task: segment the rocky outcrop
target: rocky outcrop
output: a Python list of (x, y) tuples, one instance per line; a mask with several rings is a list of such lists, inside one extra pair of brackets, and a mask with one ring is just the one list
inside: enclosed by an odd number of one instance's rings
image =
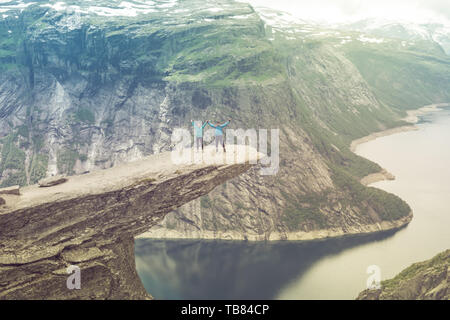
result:
[(63, 176), (59, 175), (58, 176), (54, 176), (43, 179), (38, 182), (38, 185), (41, 187), (49, 187), (64, 183), (67, 181), (67, 178)]
[(391, 173), (386, 170), (387, 169), (382, 169), (380, 172), (371, 174), (361, 179), (361, 184), (366, 185), (366, 186), (380, 181), (389, 180), (395, 180), (395, 176)]
[(0, 194), (5, 195), (20, 195), (20, 187), (17, 185), (13, 186), (0, 189)]
[(362, 300), (450, 300), (450, 249), (437, 255), (432, 259), (422, 262), (416, 263), (404, 270), (392, 279), (381, 282), (381, 289), (375, 290), (368, 289), (360, 293), (357, 299)]
[[(40, 188), (36, 185), (23, 188), (21, 195), (10, 198), (0, 210), (0, 299), (145, 299), (150, 297), (144, 289), (135, 270), (134, 251), (134, 237), (142, 233), (162, 219), (170, 211), (209, 192), (217, 186), (249, 169), (252, 165), (248, 162), (237, 160), (228, 164), (216, 164), (212, 161), (207, 162), (209, 149), (205, 151), (203, 162), (181, 165), (173, 165), (170, 153), (164, 153), (113, 168), (79, 176), (72, 176), (66, 183), (48, 188)], [(71, 264), (81, 269), (81, 289), (68, 290), (66, 283), (68, 276), (67, 269)], [(259, 154), (248, 156), (257, 161)]]

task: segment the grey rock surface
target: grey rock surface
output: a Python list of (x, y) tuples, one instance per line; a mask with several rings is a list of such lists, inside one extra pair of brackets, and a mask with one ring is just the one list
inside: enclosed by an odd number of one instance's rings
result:
[(53, 176), (40, 180), (39, 179), (38, 185), (41, 187), (50, 187), (67, 182), (68, 178), (64, 176), (60, 175), (56, 175), (58, 176)]
[(0, 194), (9, 195), (20, 195), (20, 186), (16, 185), (14, 186), (2, 188), (0, 190)]
[[(142, 233), (162, 219), (168, 212), (209, 192), (217, 186), (243, 173), (252, 166), (249, 162), (242, 161), (231, 164), (209, 164), (205, 163), (178, 165), (172, 163), (170, 153), (162, 153), (142, 160), (93, 173), (72, 177), (68, 182), (49, 188), (41, 188), (36, 185), (24, 188), (21, 196), (7, 207), (0, 207), (0, 299), (145, 299), (152, 298), (146, 292), (136, 272), (134, 253), (134, 237)], [(81, 290), (69, 290), (66, 285), (68, 276), (67, 269), (71, 264), (81, 269)]]

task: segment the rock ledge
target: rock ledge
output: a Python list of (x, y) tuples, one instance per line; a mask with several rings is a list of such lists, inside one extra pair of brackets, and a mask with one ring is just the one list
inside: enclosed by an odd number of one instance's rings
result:
[[(164, 153), (109, 169), (71, 177), (66, 183), (43, 189), (36, 185), (23, 188), (20, 197), (0, 209), (0, 299), (150, 299), (135, 270), (134, 237), (146, 231), (158, 222), (170, 211), (209, 192), (217, 186), (241, 174), (251, 167), (248, 156), (253, 164), (262, 154), (248, 153), (246, 160), (229, 164), (216, 164), (206, 161), (194, 164), (173, 164), (170, 153)], [(81, 290), (69, 290), (66, 285), (68, 275), (66, 271), (69, 265), (77, 265), (81, 270)], [(206, 149), (203, 160), (212, 158), (212, 150)]]

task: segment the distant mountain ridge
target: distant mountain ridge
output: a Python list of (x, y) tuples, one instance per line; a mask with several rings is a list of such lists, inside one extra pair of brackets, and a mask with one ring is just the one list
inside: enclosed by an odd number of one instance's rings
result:
[(401, 23), (393, 21), (386, 21), (375, 19), (366, 19), (360, 21), (348, 24), (339, 24), (335, 26), (337, 29), (352, 30), (374, 35), (379, 37), (396, 38), (407, 41), (414, 40), (422, 40), (433, 41), (439, 44), (447, 54), (450, 54), (450, 25), (446, 25), (442, 23), (419, 23), (405, 22)]

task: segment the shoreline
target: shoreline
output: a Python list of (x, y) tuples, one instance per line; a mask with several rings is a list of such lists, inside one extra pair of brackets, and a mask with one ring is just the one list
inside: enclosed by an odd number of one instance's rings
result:
[(442, 108), (449, 107), (450, 103), (440, 103), (438, 104), (433, 104), (424, 106), (418, 109), (412, 110), (407, 111), (407, 116), (400, 120), (411, 123), (415, 124), (419, 121), (419, 117), (428, 113), (442, 110)]
[(350, 150), (355, 153), (358, 146), (362, 144), (376, 139), (382, 137), (387, 136), (398, 133), (418, 130), (417, 124), (419, 120), (419, 117), (428, 113), (440, 111), (442, 107), (446, 107), (450, 106), (450, 103), (440, 103), (438, 104), (433, 104), (424, 106), (417, 109), (407, 111), (407, 116), (399, 120), (403, 121), (409, 123), (409, 124), (380, 131), (374, 132), (366, 136), (353, 140), (350, 145)]
[(405, 132), (414, 131), (418, 130), (418, 127), (413, 124), (411, 124), (384, 130), (382, 131), (375, 132), (363, 137), (352, 141), (350, 146), (350, 150), (354, 153), (356, 153), (357, 147), (362, 144), (369, 142), (378, 138), (388, 136), (399, 133)]
[(385, 169), (380, 170), (382, 171), (376, 173), (370, 174), (364, 177), (359, 182), (365, 186), (368, 186), (374, 183), (387, 180), (392, 181), (396, 179), (396, 177)]
[[(378, 138), (388, 136), (399, 133), (420, 130), (416, 125), (419, 121), (420, 116), (424, 115), (431, 112), (436, 112), (442, 110), (442, 107), (446, 107), (450, 106), (450, 103), (441, 103), (437, 104), (433, 104), (424, 106), (417, 109), (407, 111), (407, 116), (399, 120), (406, 122), (411, 124), (405, 125), (388, 129), (372, 133), (366, 136), (353, 140), (350, 145), (350, 151), (356, 154), (356, 151), (359, 145), (369, 142)], [(380, 172), (373, 173), (366, 176), (361, 179), (360, 183), (368, 187), (371, 184), (387, 180), (395, 180), (395, 176), (383, 168)]]
[(306, 241), (321, 240), (346, 237), (347, 236), (358, 236), (367, 235), (375, 233), (399, 229), (405, 226), (411, 222), (413, 215), (411, 211), (408, 215), (396, 220), (388, 221), (382, 221), (378, 223), (364, 225), (346, 228), (334, 228), (317, 230), (309, 232), (302, 231), (281, 233), (279, 232), (273, 232), (269, 234), (245, 235), (232, 231), (221, 232), (213, 231), (194, 232), (188, 235), (179, 232), (175, 230), (171, 230), (161, 229), (161, 236), (158, 236), (158, 231), (144, 233), (134, 238), (137, 239), (172, 240), (209, 240), (232, 241), (248, 241), (252, 242), (267, 241)]

